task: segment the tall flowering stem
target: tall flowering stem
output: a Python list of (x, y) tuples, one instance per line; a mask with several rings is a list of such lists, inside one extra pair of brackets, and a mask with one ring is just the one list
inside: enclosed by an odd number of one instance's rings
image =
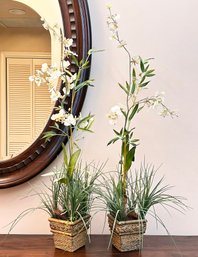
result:
[(123, 196), (123, 200), (126, 204), (127, 198), (127, 173), (131, 167), (135, 159), (135, 154), (139, 139), (134, 138), (134, 127), (132, 126), (132, 122), (135, 116), (145, 107), (152, 107), (160, 110), (160, 114), (164, 117), (168, 115), (172, 117), (176, 115), (175, 112), (166, 107), (164, 103), (164, 98), (162, 93), (158, 93), (153, 96), (144, 98), (140, 97), (143, 90), (147, 88), (151, 77), (155, 76), (154, 69), (150, 68), (150, 59), (143, 60), (140, 56), (138, 57), (133, 57), (128, 49), (126, 42), (120, 38), (118, 27), (118, 23), (119, 15), (113, 13), (110, 5), (107, 6), (109, 13), (107, 20), (108, 27), (111, 33), (111, 39), (115, 40), (119, 48), (123, 49), (127, 55), (128, 63), (128, 79), (124, 84), (118, 83), (119, 87), (122, 89), (126, 96), (126, 100), (125, 105), (121, 107), (118, 105), (112, 107), (110, 112), (108, 115), (111, 124), (115, 125), (119, 117), (123, 117), (123, 125), (120, 130), (113, 130), (115, 135), (113, 139), (109, 141), (108, 145), (116, 142), (117, 141), (121, 141), (121, 149), (119, 165), (120, 179), (118, 186), (122, 188)]
[[(54, 64), (49, 67), (46, 63), (42, 64), (41, 70), (37, 70), (35, 75), (30, 77), (30, 80), (35, 82), (39, 87), (43, 84), (47, 84), (51, 99), (56, 105), (54, 113), (50, 118), (55, 122), (50, 131), (45, 132), (44, 138), (49, 141), (52, 137), (59, 136), (68, 138), (69, 146), (67, 151), (64, 146), (64, 159), (65, 169), (72, 178), (81, 150), (77, 143), (80, 138), (78, 132), (92, 132), (91, 127), (94, 120), (94, 115), (90, 114), (90, 113), (84, 117), (80, 114), (76, 116), (73, 109), (75, 101), (76, 95), (83, 87), (92, 86), (93, 80), (80, 81), (82, 72), (90, 66), (90, 58), (92, 54), (93, 50), (89, 50), (85, 59), (80, 60), (75, 52), (72, 51), (73, 40), (65, 38), (60, 31), (59, 27), (57, 25), (51, 26), (44, 20), (44, 28), (53, 32), (54, 36), (58, 37), (62, 46), (62, 52), (63, 56), (60, 65)], [(62, 89), (60, 90), (58, 81), (61, 81), (63, 85)], [(73, 130), (77, 132), (77, 135), (74, 139)], [(71, 67), (75, 67), (75, 72), (71, 72)]]

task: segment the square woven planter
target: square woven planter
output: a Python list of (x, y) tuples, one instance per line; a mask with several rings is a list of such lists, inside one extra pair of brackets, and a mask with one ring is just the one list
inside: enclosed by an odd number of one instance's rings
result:
[(80, 248), (86, 244), (87, 236), (87, 229), (89, 228), (90, 216), (91, 215), (88, 215), (83, 218), (86, 224), (86, 229), (82, 220), (80, 219), (74, 222), (73, 222), (62, 220), (51, 218), (48, 219), (50, 224), (51, 231), (53, 234), (53, 236), (55, 248), (61, 249), (65, 251), (73, 252)]
[(136, 220), (120, 221), (116, 221), (115, 226), (113, 231), (114, 218), (110, 215), (108, 215), (108, 221), (111, 233), (113, 229), (112, 241), (112, 245), (118, 249), (119, 251), (124, 252), (129, 251), (142, 249), (143, 245), (143, 234), (145, 233), (146, 229), (146, 220)]

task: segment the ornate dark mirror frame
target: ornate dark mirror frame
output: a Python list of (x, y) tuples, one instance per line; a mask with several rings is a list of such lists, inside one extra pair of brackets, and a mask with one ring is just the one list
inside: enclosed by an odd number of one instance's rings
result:
[[(62, 148), (61, 144), (66, 142), (64, 138), (60, 137), (56, 137), (48, 142), (44, 142), (41, 134), (33, 144), (27, 149), (24, 152), (13, 158), (5, 161), (0, 161), (0, 188), (5, 188), (15, 186), (24, 182), (30, 179), (35, 176), (50, 164), (57, 156), (60, 152)], [(81, 59), (86, 56), (87, 52), (91, 47), (91, 32), (89, 14), (87, 2), (86, 0), (57, 0), (59, 3), (62, 15), (65, 36), (68, 38), (73, 38), (74, 44), (73, 50), (78, 53), (79, 58)], [(74, 109), (74, 114), (78, 115), (81, 110), (85, 98), (86, 92), (86, 88), (82, 89), (84, 90), (79, 91), (75, 100)], [(89, 78), (89, 68), (82, 73), (81, 82)], [(43, 132), (48, 131), (50, 126), (52, 123), (50, 118), (43, 131)]]

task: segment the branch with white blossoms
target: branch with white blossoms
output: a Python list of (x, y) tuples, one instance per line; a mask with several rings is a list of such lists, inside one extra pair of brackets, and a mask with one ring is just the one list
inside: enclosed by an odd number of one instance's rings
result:
[[(84, 117), (80, 114), (77, 117), (74, 113), (73, 109), (77, 92), (84, 87), (93, 86), (92, 84), (93, 80), (88, 80), (81, 82), (81, 75), (83, 71), (89, 67), (90, 63), (90, 58), (94, 50), (90, 49), (87, 54), (86, 58), (79, 61), (76, 53), (72, 51), (73, 39), (67, 39), (63, 37), (58, 25), (50, 26), (44, 19), (44, 28), (53, 32), (54, 36), (57, 36), (63, 47), (63, 58), (59, 66), (56, 63), (50, 66), (46, 63), (42, 63), (41, 70), (36, 70), (36, 74), (29, 77), (29, 80), (36, 83), (37, 86), (42, 86), (43, 84), (47, 84), (50, 95), (52, 102), (56, 102), (56, 107), (54, 108), (54, 112), (50, 119), (55, 122), (50, 131), (45, 132), (44, 137), (46, 140), (50, 140), (53, 137), (57, 136), (66, 137), (69, 143), (69, 158), (71, 159), (80, 154), (80, 150), (76, 142), (78, 140), (73, 138), (73, 134), (72, 132), (74, 129), (79, 132), (92, 132), (91, 127), (93, 123), (94, 119), (94, 115), (89, 114)], [(71, 67), (74, 67), (75, 72), (71, 72)], [(62, 86), (60, 90), (59, 85), (61, 84), (57, 82), (62, 82)]]
[(161, 93), (157, 93), (153, 96), (147, 97), (141, 99), (141, 92), (145, 89), (147, 89), (150, 82), (151, 77), (155, 76), (155, 70), (152, 68), (150, 68), (150, 64), (151, 58), (143, 60), (140, 56), (133, 57), (128, 49), (125, 41), (120, 38), (119, 32), (118, 27), (119, 29), (118, 23), (119, 15), (113, 14), (111, 9), (111, 5), (107, 6), (109, 13), (107, 20), (107, 24), (109, 28), (111, 35), (111, 39), (115, 40), (119, 48), (123, 49), (127, 55), (128, 59), (128, 70), (129, 68), (128, 79), (124, 84), (118, 83), (119, 86), (126, 95), (125, 107), (117, 105), (112, 107), (108, 115), (109, 120), (110, 124), (115, 125), (120, 117), (123, 121), (123, 125), (120, 130), (114, 129), (114, 137), (109, 141), (108, 145), (120, 141), (122, 142), (121, 148), (120, 159), (119, 163), (121, 179), (123, 186), (124, 195), (126, 196), (126, 187), (127, 173), (135, 159), (135, 153), (137, 145), (138, 145), (139, 139), (134, 138), (134, 125), (131, 124), (134, 118), (139, 112), (145, 108), (153, 108), (158, 110), (162, 117), (169, 116), (173, 117), (178, 115), (173, 111), (172, 111), (165, 105), (164, 100), (164, 95)]
[(142, 103), (142, 108), (147, 107), (151, 109), (156, 109), (158, 112), (160, 116), (165, 117), (170, 116), (171, 118), (178, 117), (178, 113), (177, 115), (176, 111), (171, 110), (165, 105), (164, 100), (164, 92), (160, 92), (162, 93), (157, 93), (153, 96), (142, 99), (139, 102), (140, 106)]

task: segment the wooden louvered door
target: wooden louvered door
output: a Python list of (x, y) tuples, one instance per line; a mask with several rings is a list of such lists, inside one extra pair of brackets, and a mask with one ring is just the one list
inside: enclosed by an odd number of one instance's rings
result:
[[(47, 85), (37, 86), (33, 82), (33, 103), (32, 108), (33, 114), (32, 112), (33, 122), (33, 128), (32, 135), (33, 133), (33, 138), (37, 138), (40, 134), (44, 128), (51, 113), (52, 112), (53, 104), (51, 101), (50, 96)], [(48, 63), (48, 65), (50, 64), (50, 60), (42, 59), (33, 59), (33, 74), (35, 74), (36, 70), (40, 69), (42, 64), (44, 63)]]
[(32, 117), (31, 113), (32, 103), (32, 89), (31, 84), (28, 79), (32, 71), (32, 61), (27, 59), (17, 59), (7, 58), (7, 88), (6, 92), (7, 98), (6, 108), (7, 110), (7, 135), (6, 142), (7, 140), (6, 149), (6, 155), (11, 156), (18, 152), (26, 146), (31, 141), (32, 137)]
[(17, 155), (29, 146), (36, 138), (42, 131), (50, 114), (52, 106), (50, 99), (49, 93), (47, 89), (47, 85), (38, 87), (29, 81), (29, 76), (34, 74), (36, 69), (40, 69), (42, 63), (47, 62), (49, 63), (49, 60), (43, 59), (35, 59), (13, 58), (7, 58), (7, 82), (6, 93), (7, 97), (6, 102), (7, 131), (6, 140), (6, 155), (8, 156)]

